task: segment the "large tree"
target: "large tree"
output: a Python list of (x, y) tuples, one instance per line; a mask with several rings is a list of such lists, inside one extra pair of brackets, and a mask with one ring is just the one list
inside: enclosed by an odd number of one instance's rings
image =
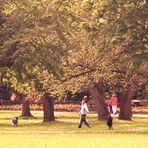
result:
[[(147, 17), (148, 19), (147, 11), (148, 7), (147, 1), (135, 0), (126, 1), (126, 0), (119, 1), (113, 0), (105, 0), (101, 1), (95, 0), (84, 0), (80, 6), (81, 8), (79, 15), (81, 19), (78, 32), (74, 34), (78, 35), (74, 40), (75, 49), (71, 49), (69, 61), (71, 65), (69, 75), (67, 79), (71, 78), (74, 80), (70, 82), (74, 85), (76, 82), (76, 87), (71, 88), (72, 91), (77, 91), (88, 87), (94, 99), (95, 97), (95, 103), (99, 109), (103, 106), (102, 101), (105, 97), (105, 90), (104, 92), (100, 90), (100, 87), (96, 89), (94, 88), (96, 83), (102, 86), (107, 82), (114, 91), (119, 91), (121, 100), (121, 104), (120, 108), (121, 112), (119, 118), (121, 119), (130, 120), (131, 112), (131, 107), (130, 100), (134, 94), (138, 89), (134, 82), (136, 81), (141, 69), (141, 73), (144, 66), (145, 67), (147, 59), (147, 32), (146, 34), (147, 26)], [(142, 74), (140, 79), (137, 81), (146, 84), (145, 80), (145, 75)], [(118, 79), (119, 75), (122, 80), (122, 83), (119, 82), (120, 79)], [(98, 115), (102, 113), (98, 108)], [(104, 112), (104, 118), (108, 114)], [(94, 95), (96, 91), (98, 95)], [(115, 57), (111, 57), (112, 54)], [(92, 92), (92, 87), (94, 89)], [(122, 61), (127, 60), (124, 62)]]
[[(81, 1), (75, 0), (71, 1), (67, 0), (26, 0), (25, 2), (20, 0), (7, 1), (5, 12), (8, 18), (4, 24), (3, 35), (4, 40), (1, 45), (0, 66), (7, 69), (3, 72), (8, 72), (11, 84), (14, 87), (19, 91), (29, 95), (34, 93), (40, 95), (45, 96), (43, 93), (49, 94), (48, 99), (52, 96), (63, 96), (67, 91), (76, 92), (88, 90), (94, 100), (99, 119), (103, 120), (107, 118), (108, 112), (105, 103), (105, 99), (108, 92), (105, 86), (113, 86), (112, 80), (122, 73), (124, 79), (130, 71), (130, 75), (133, 77), (132, 73), (138, 74), (134, 67), (144, 65), (144, 61), (146, 60), (147, 37), (145, 31), (147, 27), (147, 1), (136, 0), (101, 0), (85, 0)], [(118, 67), (124, 67), (123, 61), (118, 63), (117, 59), (110, 57), (111, 53), (115, 54), (118, 50), (120, 56), (124, 60), (124, 55), (128, 55), (128, 63), (134, 66), (126, 67), (127, 71), (123, 73), (119, 71), (112, 71), (110, 67)], [(125, 94), (125, 87), (128, 91), (127, 95), (122, 95), (125, 103), (125, 96), (131, 97), (134, 91), (132, 85), (119, 85)], [(124, 49), (124, 45), (127, 41), (129, 42), (126, 47), (125, 54), (120, 53), (120, 49), (115, 47), (120, 47)], [(114, 79), (114, 83), (119, 87), (117, 79)], [(130, 106), (129, 102), (122, 105)], [(117, 89), (117, 87), (112, 87), (112, 91)], [(120, 116), (122, 120), (126, 116), (124, 113), (124, 117)], [(50, 84), (48, 81), (55, 82)], [(14, 78), (17, 83), (14, 83)], [(52, 88), (56, 90), (55, 92)]]
[[(2, 79), (2, 81), (8, 84), (20, 93), (25, 94), (28, 98), (35, 94), (36, 95), (48, 99), (43, 106), (46, 113), (50, 113), (47, 111), (51, 105), (52, 115), (53, 113), (53, 107), (52, 101), (48, 101), (51, 97), (48, 96), (57, 96), (57, 94), (55, 95), (50, 88), (53, 89), (55, 84), (51, 83), (52, 81), (51, 77), (58, 79), (61, 77), (62, 70), (61, 66), (66, 62), (66, 52), (69, 47), (68, 37), (70, 36), (70, 32), (68, 28), (74, 18), (67, 10), (72, 6), (74, 2), (69, 4), (68, 1), (56, 1), (52, 0), (40, 1), (33, 1), (27, 0), (26, 2), (17, 0), (15, 1), (8, 1), (5, 10), (5, 14), (10, 18), (4, 23), (5, 29), (4, 34), (7, 34), (3, 43), (1, 46), (1, 50), (2, 52), (0, 62), (1, 60), (1, 67), (6, 68), (5, 72), (6, 74), (5, 79)], [(46, 116), (43, 121), (49, 121), (54, 120), (53, 114), (51, 118), (47, 114), (43, 114)], [(47, 106), (46, 103), (52, 104)], [(47, 96), (48, 92), (51, 94)]]
[(120, 100), (120, 110), (119, 119), (121, 119), (130, 120), (131, 118), (132, 113), (131, 110), (131, 100), (133, 97), (135, 93), (139, 91), (139, 89), (144, 88), (142, 92), (146, 91), (147, 87), (147, 64), (145, 63), (141, 63), (140, 66), (138, 64), (137, 66), (133, 65), (133, 61), (131, 60), (130, 60), (132, 55), (127, 54), (125, 51), (129, 46), (130, 48), (130, 42), (128, 39), (125, 44), (115, 47), (117, 48), (113, 50), (117, 52), (113, 52), (108, 55), (110, 57), (110, 61), (108, 67), (108, 68), (112, 74), (108, 80), (112, 79), (113, 80), (109, 82), (110, 84), (118, 94), (118, 96)]

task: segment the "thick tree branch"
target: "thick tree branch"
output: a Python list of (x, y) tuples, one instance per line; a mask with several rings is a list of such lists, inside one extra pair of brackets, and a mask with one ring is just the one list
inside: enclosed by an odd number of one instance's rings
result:
[(73, 75), (71, 75), (66, 78), (62, 80), (63, 83), (71, 79), (75, 78), (86, 75), (87, 74), (88, 74), (92, 73), (96, 71), (100, 71), (99, 67), (98, 69), (96, 68), (94, 69), (89, 69), (86, 71), (81, 72)]

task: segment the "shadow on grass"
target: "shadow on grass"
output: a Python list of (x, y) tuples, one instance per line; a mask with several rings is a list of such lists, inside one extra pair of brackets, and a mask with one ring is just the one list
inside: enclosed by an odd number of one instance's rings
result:
[[(43, 122), (39, 122), (41, 121), (34, 123), (30, 121), (34, 120), (32, 121), (37, 121), (40, 119), (36, 118), (37, 119), (31, 118), (19, 118), (18, 123), (19, 124), (18, 127), (23, 127), (21, 126), (25, 127), (36, 126), (36, 125), (38, 126), (42, 126), (46, 125), (44, 126), (50, 125), (48, 126), (53, 125), (57, 126), (56, 125), (62, 126), (60, 125), (68, 127), (66, 126), (70, 125), (75, 124), (75, 122), (68, 121), (70, 122), (66, 121), (65, 122), (63, 121), (58, 121), (56, 118), (55, 121)], [(11, 123), (12, 118), (2, 118), (0, 119), (4, 121), (5, 122), (0, 122), (0, 127), (10, 127), (12, 126)], [(29, 121), (25, 123), (24, 123), (21, 121)]]
[[(80, 115), (74, 116), (72, 116), (68, 115), (70, 116), (61, 115), (60, 116), (56, 116), (56, 119), (63, 119), (61, 118), (66, 119), (80, 119)], [(97, 119), (97, 117), (89, 116), (85, 117), (91, 119)]]
[(25, 131), (28, 131), (37, 132), (40, 134), (59, 134), (64, 132), (65, 134), (69, 133), (80, 134), (127, 134), (131, 135), (132, 134), (136, 134), (141, 135), (139, 134), (148, 135), (148, 130), (139, 130), (136, 128), (129, 130), (131, 129), (125, 127), (119, 128), (118, 124), (115, 128), (113, 127), (110, 131), (108, 128), (105, 124), (105, 123), (97, 121), (89, 123), (92, 125), (92, 128), (88, 128), (83, 124), (82, 128), (80, 129), (77, 128), (78, 124), (77, 122), (70, 122), (60, 121), (54, 120), (56, 121), (44, 122), (39, 122), (33, 123), (31, 122), (21, 123), (20, 122), (18, 127), (14, 127), (11, 125), (11, 121), (10, 123), (0, 123), (0, 131), (3, 132), (3, 131), (6, 132), (17, 131), (23, 132), (25, 135)]

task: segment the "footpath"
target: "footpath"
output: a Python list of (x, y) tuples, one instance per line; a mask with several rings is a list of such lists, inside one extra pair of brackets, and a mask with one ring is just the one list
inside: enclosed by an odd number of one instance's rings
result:
[[(144, 118), (148, 118), (148, 114), (133, 114), (132, 117), (139, 117)], [(80, 114), (77, 112), (55, 112), (55, 114)], [(97, 113), (93, 112), (89, 112), (91, 113), (88, 113), (88, 115), (97, 116)], [(118, 117), (119, 114), (113, 115), (112, 113), (111, 116), (116, 117)]]
[[(79, 112), (72, 112), (58, 111), (53, 112), (56, 114), (78, 114), (79, 116)], [(132, 117), (146, 118), (148, 118), (148, 114), (133, 114)], [(22, 112), (20, 111), (16, 111), (4, 110), (0, 110), (0, 112)], [(88, 115), (95, 116), (97, 116), (97, 113), (95, 112), (89, 112)], [(43, 111), (31, 111), (31, 113), (41, 113), (42, 115)], [(119, 114), (113, 115), (112, 113), (111, 116), (116, 117), (118, 117)]]
[[(133, 114), (132, 117), (139, 117), (144, 118), (148, 118), (148, 114)], [(80, 114), (77, 112), (66, 112), (60, 111), (62, 112), (59, 111), (54, 113), (57, 114)], [(88, 115), (97, 116), (97, 113), (93, 112), (89, 112)], [(112, 113), (111, 116), (116, 117), (118, 117), (119, 114), (113, 115)], [(43, 112), (41, 111), (37, 111), (38, 112)], [(33, 112), (37, 112), (35, 111), (33, 111)]]
[[(139, 117), (144, 118), (148, 118), (148, 114), (133, 114), (132, 117)], [(119, 117), (118, 116), (118, 114), (114, 115), (111, 116)]]

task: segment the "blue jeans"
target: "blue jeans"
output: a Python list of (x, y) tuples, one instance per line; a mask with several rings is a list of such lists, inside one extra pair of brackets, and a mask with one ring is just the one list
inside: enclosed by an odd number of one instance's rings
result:
[(81, 115), (80, 124), (79, 122), (78, 128), (82, 128), (81, 127), (83, 123), (83, 121), (85, 125), (90, 128), (90, 126), (86, 120), (86, 115)]

